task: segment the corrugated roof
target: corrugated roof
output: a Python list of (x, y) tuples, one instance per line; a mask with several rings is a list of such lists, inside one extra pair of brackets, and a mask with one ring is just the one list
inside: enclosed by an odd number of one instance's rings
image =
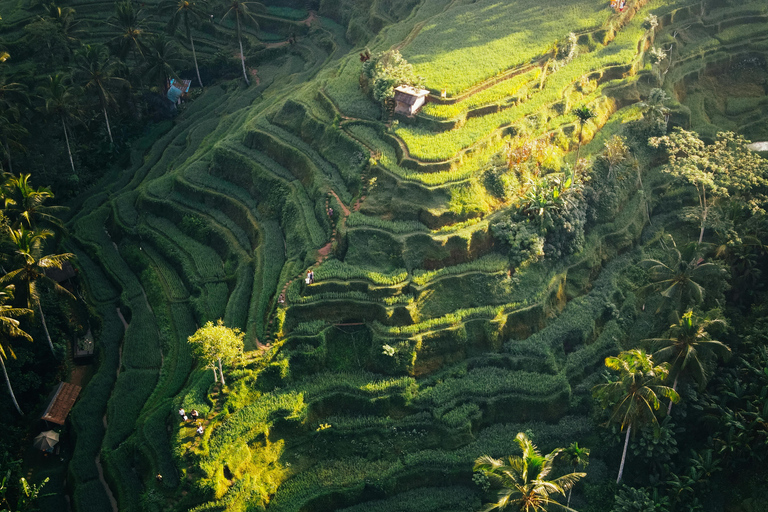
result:
[(60, 383), (45, 412), (41, 418), (48, 422), (63, 425), (81, 390), (80, 386), (62, 382)]

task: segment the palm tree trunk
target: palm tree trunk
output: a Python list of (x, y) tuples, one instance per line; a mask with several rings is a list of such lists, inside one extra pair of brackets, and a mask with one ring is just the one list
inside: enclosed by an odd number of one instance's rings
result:
[(617, 484), (620, 482), (622, 477), (625, 463), (628, 445), (630, 433), (632, 425), (630, 424), (627, 429), (625, 437), (624, 447), (618, 475), (617, 480)]
[(63, 127), (68, 154), (72, 169), (73, 174), (77, 175), (77, 173), (74, 164), (69, 141), (68, 134), (65, 122), (63, 116), (61, 116), (62, 127)]
[(219, 368), (220, 380), (223, 388), (224, 385), (225, 387), (225, 382), (223, 372), (221, 358), (218, 358), (218, 364)]
[[(679, 377), (679, 373), (675, 378), (672, 389), (675, 391), (677, 390), (678, 381)], [(672, 400), (670, 400), (670, 402), (668, 406), (668, 409), (667, 414), (670, 415), (673, 404)]]
[(47, 326), (40, 302), (38, 302), (37, 305), (41, 320), (44, 330), (51, 352), (55, 356), (54, 348), (52, 342)]
[(702, 214), (702, 218), (700, 234), (698, 241), (698, 245), (702, 243), (706, 222), (708, 210), (706, 199), (706, 189), (702, 186), (703, 201), (702, 206), (703, 210)]
[(577, 152), (575, 164), (574, 168), (576, 168), (578, 165), (580, 153), (580, 148), (582, 141), (583, 123), (580, 123), (579, 139), (578, 140)]
[(7, 136), (3, 136), (3, 140), (5, 148), (7, 159), (9, 170), (10, 173), (13, 174), (12, 162), (11, 157), (10, 149), (8, 141)]
[[(572, 491), (573, 487), (572, 486), (569, 490), (568, 495), (566, 508), (570, 508), (570, 504)], [(575, 473), (577, 468), (577, 465), (574, 465), (573, 470), (572, 472)]]
[(107, 112), (106, 105), (102, 105), (104, 116), (105, 116), (106, 124), (110, 140), (111, 143), (114, 144), (114, 142), (109, 121)]
[(201, 79), (198, 64), (196, 57), (196, 53), (193, 40), (191, 33), (191, 31), (188, 31), (191, 47), (195, 66), (198, 80), (201, 88), (204, 87)]
[(22, 416), (24, 415), (19, 406), (12, 388), (7, 372), (4, 362), (3, 357), (0, 357), (0, 366), (2, 366), (2, 369), (7, 388), (12, 399), (14, 405), (18, 413)]
[(243, 73), (247, 85), (251, 85), (247, 77), (246, 69), (244, 61), (243, 45), (242, 44), (241, 31), (240, 26), (239, 15), (236, 11), (237, 32), (240, 50), (240, 54)]

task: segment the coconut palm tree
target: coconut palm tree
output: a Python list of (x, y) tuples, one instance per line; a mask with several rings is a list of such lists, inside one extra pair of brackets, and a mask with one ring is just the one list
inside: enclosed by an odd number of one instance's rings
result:
[[(647, 340), (656, 350), (653, 354), (654, 359), (669, 362), (671, 366), (670, 374), (675, 376), (672, 388), (676, 392), (680, 377), (690, 376), (697, 384), (701, 390), (705, 386), (708, 378), (705, 366), (706, 362), (714, 355), (726, 357), (730, 354), (730, 349), (722, 342), (710, 339), (706, 329), (711, 326), (716, 325), (724, 326), (725, 322), (721, 319), (711, 319), (694, 314), (693, 310), (688, 310), (680, 319), (678, 323), (670, 326), (669, 338), (656, 338)], [(668, 414), (671, 413), (672, 401), (668, 408)]]
[(174, 69), (182, 62), (175, 41), (167, 39), (164, 34), (156, 34), (149, 38), (146, 49), (146, 58), (143, 70), (143, 75), (148, 82), (159, 84), (162, 90), (168, 83), (169, 79), (178, 77)]
[(648, 98), (644, 101), (637, 104), (641, 111), (644, 119), (649, 126), (658, 125), (659, 127), (669, 112), (669, 110), (665, 105), (669, 98), (663, 89), (655, 88), (650, 91)]
[(658, 423), (655, 414), (660, 405), (659, 397), (666, 397), (676, 403), (680, 398), (676, 391), (662, 383), (669, 373), (669, 363), (655, 365), (651, 355), (640, 349), (634, 349), (629, 351), (621, 352), (618, 356), (606, 358), (605, 364), (608, 368), (618, 372), (618, 380), (595, 386), (593, 392), (600, 401), (603, 407), (614, 409), (608, 421), (620, 424), (621, 430), (625, 430), (625, 437), (620, 467), (617, 479), (617, 485), (622, 479), (630, 434), (633, 428), (649, 422)]
[(668, 251), (667, 262), (655, 259), (647, 259), (640, 262), (640, 264), (647, 267), (648, 273), (652, 282), (651, 286), (661, 291), (661, 295), (674, 303), (677, 311), (685, 309), (694, 304), (698, 304), (703, 301), (705, 293), (704, 282), (711, 286), (724, 279), (727, 272), (720, 265), (705, 261), (700, 256), (698, 244), (692, 243), (686, 245), (682, 251), (678, 250), (671, 236), (672, 247)]
[(161, 4), (160, 9), (165, 12), (171, 11), (171, 16), (168, 25), (168, 29), (170, 33), (175, 33), (180, 23), (183, 25), (185, 34), (190, 43), (193, 59), (195, 65), (198, 81), (201, 87), (203, 86), (196, 57), (194, 42), (191, 31), (191, 22), (198, 22), (207, 16), (204, 10), (205, 2), (196, 2), (188, 0), (167, 0)]
[(576, 163), (578, 164), (580, 152), (580, 147), (582, 143), (583, 125), (589, 120), (597, 116), (594, 111), (585, 105), (575, 108), (572, 112), (577, 118), (579, 125), (579, 135), (578, 142), (576, 159)]
[(75, 121), (79, 120), (79, 113), (78, 98), (75, 89), (64, 74), (60, 73), (49, 77), (48, 81), (45, 85), (38, 88), (38, 93), (44, 101), (43, 111), (48, 114), (57, 118), (61, 123), (64, 135), (70, 163), (74, 175), (77, 176), (77, 172), (74, 164), (68, 131), (68, 121)]
[(135, 61), (136, 51), (143, 58), (146, 48), (143, 39), (147, 34), (146, 25), (142, 15), (141, 9), (135, 10), (131, 0), (126, 0), (115, 3), (115, 12), (108, 22), (115, 32), (112, 42), (117, 46), (120, 59), (125, 60), (129, 51), (133, 53)]
[(8, 170), (13, 172), (11, 150), (12, 147), (21, 151), (25, 151), (24, 146), (20, 142), (28, 133), (21, 123), (23, 105), (28, 104), (29, 100), (26, 86), (20, 83), (11, 81), (4, 76), (0, 76), (0, 142), (2, 142), (2, 148), (5, 153), (8, 165)]
[(24, 308), (15, 308), (6, 304), (8, 300), (12, 299), (13, 285), (6, 285), (0, 289), (0, 363), (7, 388), (17, 412), (21, 415), (23, 414), (17, 401), (5, 366), (5, 360), (9, 357), (16, 358), (8, 339), (22, 337), (32, 342), (31, 336), (19, 327), (19, 322), (16, 318), (23, 315), (32, 314), (31, 310)]
[(118, 61), (109, 55), (107, 48), (101, 45), (87, 45), (75, 54), (75, 76), (82, 80), (85, 89), (95, 91), (105, 118), (108, 133), (111, 143), (114, 143), (106, 107), (115, 102), (110, 89), (114, 85), (127, 83), (126, 80), (117, 76), (118, 69), (120, 65)]
[(241, 32), (241, 21), (251, 23), (257, 31), (260, 26), (252, 13), (251, 8), (262, 11), (267, 9), (261, 2), (244, 2), (237, 0), (231, 0), (228, 2), (229, 8), (222, 18), (222, 22), (228, 15), (234, 13), (238, 38), (242, 68), (246, 84), (249, 85), (250, 83), (248, 79), (245, 66)]
[(508, 506), (515, 510), (527, 512), (546, 511), (551, 506), (558, 506), (566, 510), (572, 510), (559, 503), (552, 496), (557, 494), (565, 495), (565, 491), (571, 488), (580, 478), (585, 477), (586, 473), (570, 473), (551, 480), (547, 479), (553, 468), (554, 459), (563, 451), (560, 447), (544, 457), (524, 433), (518, 433), (515, 440), (522, 451), (522, 456), (509, 456), (507, 462), (484, 455), (475, 460), (474, 470), (484, 473), (492, 483), (500, 486), (497, 502), (486, 504), (482, 511), (505, 510)]
[(13, 228), (23, 227), (27, 229), (34, 229), (39, 223), (50, 225), (58, 229), (64, 230), (62, 221), (56, 216), (66, 209), (60, 206), (44, 206), (45, 200), (55, 197), (48, 187), (40, 187), (36, 189), (28, 182), (32, 174), (23, 174), (17, 177), (10, 177), (2, 184), (2, 193), (4, 201), (4, 212), (10, 221)]
[[(579, 447), (578, 442), (574, 442), (562, 451), (565, 461), (573, 466), (573, 472), (575, 472), (580, 465), (584, 469), (589, 463), (589, 459), (590, 449)], [(568, 493), (568, 497), (566, 506), (570, 508), (570, 503), (572, 491), (571, 487)]]
[(8, 228), (8, 235), (12, 249), (10, 257), (15, 268), (0, 278), (0, 285), (15, 284), (20, 294), (20, 299), (25, 303), (27, 308), (36, 310), (39, 315), (51, 352), (55, 353), (50, 335), (48, 331), (41, 304), (41, 285), (75, 299), (71, 293), (45, 274), (45, 270), (51, 268), (61, 268), (64, 262), (74, 259), (74, 255), (70, 253), (51, 255), (44, 254), (44, 240), (54, 234), (49, 230), (29, 230), (22, 225), (17, 229)]

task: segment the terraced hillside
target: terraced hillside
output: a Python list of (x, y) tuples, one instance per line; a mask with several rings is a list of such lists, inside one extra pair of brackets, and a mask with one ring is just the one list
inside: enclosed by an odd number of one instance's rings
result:
[[(600, 154), (604, 142), (641, 114), (635, 104), (660, 84), (677, 100), (672, 122), (724, 126), (704, 92), (705, 78), (735, 62), (756, 62), (749, 75), (757, 85), (765, 70), (766, 6), (761, 2), (731, 4), (670, 0), (630, 1), (623, 14), (580, 0), (561, 1), (556, 8), (537, 9), (539, 3), (445, 0), (322, 3), (311, 16), (274, 8), (264, 29), (284, 37), (296, 30), (299, 42), (261, 50), (257, 84), (209, 86), (144, 153), (136, 150), (131, 168), (109, 175), (84, 201), (71, 223), (70, 249), (78, 255), (94, 309), (100, 318), (100, 367), (72, 414), (78, 444), (69, 467), (76, 511), (109, 511), (111, 494), (120, 510), (387, 510), (460, 511), (478, 508), (482, 494), (472, 482), (471, 462), (482, 453), (504, 454), (518, 431), (535, 428), (537, 443), (549, 447), (596, 435), (585, 415), (604, 358), (643, 334), (634, 324), (640, 305), (632, 292), (640, 239), (663, 176), (639, 153), (637, 172), (594, 201), (580, 233), (564, 228), (532, 258), (516, 259), (492, 227), (518, 209), (520, 182), (499, 194), (491, 178), (523, 141), (549, 141), (546, 169), (561, 177), (582, 135), (582, 156)], [(398, 48), (427, 82), (431, 101), (416, 118), (390, 118), (359, 88), (360, 54), (365, 43), (373, 52)], [(246, 332), (246, 353), (223, 389), (214, 385), (212, 372), (196, 367), (186, 340), (204, 321), (219, 319)], [(744, 101), (725, 104), (728, 126), (761, 133), (754, 110), (765, 109), (765, 100), (745, 86)], [(179, 407), (200, 410), (206, 432), (200, 437), (175, 414)], [(579, 105), (589, 105), (599, 114), (580, 129), (570, 112)], [(573, 32), (577, 51), (567, 59), (552, 46)], [(668, 59), (652, 65), (648, 50), (675, 43)], [(592, 184), (612, 181), (608, 166), (596, 167)], [(77, 8), (98, 18), (106, 7), (87, 1)], [(655, 30), (645, 22), (650, 13), (659, 17)], [(315, 282), (303, 281), (311, 267)]]

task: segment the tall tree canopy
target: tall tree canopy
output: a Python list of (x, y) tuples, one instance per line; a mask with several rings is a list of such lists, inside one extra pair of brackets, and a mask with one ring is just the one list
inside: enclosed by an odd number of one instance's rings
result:
[(223, 373), (223, 365), (229, 363), (243, 352), (243, 340), (244, 334), (239, 329), (226, 327), (220, 318), (216, 324), (209, 321), (188, 338), (188, 342), (193, 344), (193, 349), (197, 357), (204, 363), (206, 368), (211, 368), (214, 372), (214, 378), (216, 378), (216, 366), (218, 366), (220, 382), (225, 386), (225, 381)]

